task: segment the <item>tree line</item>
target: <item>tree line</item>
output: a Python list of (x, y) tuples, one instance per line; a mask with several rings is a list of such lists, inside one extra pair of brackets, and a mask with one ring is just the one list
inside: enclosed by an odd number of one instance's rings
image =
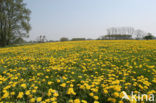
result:
[(154, 37), (151, 33), (147, 33), (142, 30), (138, 29), (135, 30), (133, 27), (111, 27), (113, 28), (108, 28), (107, 30), (107, 34), (103, 36), (102, 35), (99, 39), (105, 40), (103, 39), (113, 40), (111, 39), (116, 40), (120, 40), (127, 39), (125, 40), (130, 39), (138, 39), (136, 40), (143, 39), (154, 39)]

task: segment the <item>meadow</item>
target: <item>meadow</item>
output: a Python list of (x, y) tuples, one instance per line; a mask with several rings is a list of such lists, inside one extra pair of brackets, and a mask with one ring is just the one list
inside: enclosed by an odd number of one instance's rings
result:
[[(45, 103), (137, 103), (137, 101), (125, 100), (121, 100), (123, 96), (122, 90), (124, 91), (130, 96), (132, 90), (136, 94), (156, 94), (156, 40), (92, 40), (90, 41), (71, 41), (63, 42), (43, 43), (13, 47), (0, 48), (0, 101), (3, 103), (9, 102), (26, 103), (32, 102)], [(150, 95), (146, 98), (142, 98), (145, 100), (140, 103), (146, 103), (145, 99), (150, 98)]]

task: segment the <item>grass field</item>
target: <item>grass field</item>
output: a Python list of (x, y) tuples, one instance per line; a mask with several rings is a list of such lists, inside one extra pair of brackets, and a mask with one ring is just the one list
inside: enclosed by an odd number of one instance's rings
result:
[[(135, 94), (156, 94), (156, 40), (147, 41), (141, 40), (112, 40), (98, 41), (77, 41), (46, 43), (37, 44), (20, 46), (14, 47), (0, 48), (0, 101), (27, 103), (29, 102), (56, 103), (104, 103), (108, 102), (117, 103), (136, 103), (134, 99), (134, 101), (125, 100), (121, 101), (123, 95), (122, 91), (125, 91), (129, 96), (133, 90)], [(149, 95), (147, 99), (151, 98)]]

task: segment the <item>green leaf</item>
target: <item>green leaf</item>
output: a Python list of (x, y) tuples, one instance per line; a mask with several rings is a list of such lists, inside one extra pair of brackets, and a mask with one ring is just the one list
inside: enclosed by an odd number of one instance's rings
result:
[(7, 69), (0, 66), (0, 73), (1, 73)]

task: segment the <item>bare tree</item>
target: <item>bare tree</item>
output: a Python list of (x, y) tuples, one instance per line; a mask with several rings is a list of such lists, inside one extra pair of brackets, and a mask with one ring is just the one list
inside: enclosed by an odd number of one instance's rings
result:
[(42, 43), (46, 42), (47, 40), (45, 35), (39, 35), (41, 36), (37, 37), (37, 42)]
[(40, 38), (39, 42), (42, 42), (42, 35), (40, 35)]
[(135, 28), (129, 27), (117, 27), (119, 28), (115, 27), (117, 28), (113, 27), (108, 29), (107, 30), (107, 35), (133, 35), (135, 30), (133, 29)]
[(132, 36), (135, 32), (135, 29), (131, 27), (129, 27), (127, 31), (128, 31), (128, 34), (132, 34)]
[(147, 34), (145, 32), (139, 29), (135, 30), (136, 39), (143, 39), (143, 37)]
[(45, 42), (46, 40), (46, 36), (44, 34), (42, 37), (42, 42)]

